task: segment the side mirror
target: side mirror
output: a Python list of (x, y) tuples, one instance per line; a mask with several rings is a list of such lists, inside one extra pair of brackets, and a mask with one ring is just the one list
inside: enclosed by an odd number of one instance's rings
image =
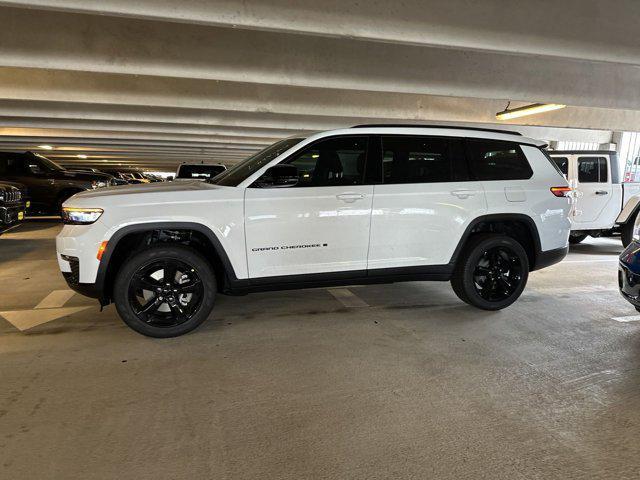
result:
[(254, 184), (256, 187), (263, 188), (282, 188), (295, 186), (299, 180), (298, 170), (296, 166), (285, 164), (280, 164), (269, 168)]

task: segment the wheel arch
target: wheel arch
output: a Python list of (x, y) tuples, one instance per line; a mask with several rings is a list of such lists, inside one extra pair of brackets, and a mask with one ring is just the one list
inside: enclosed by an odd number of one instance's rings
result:
[(541, 250), (541, 242), (539, 232), (534, 220), (526, 214), (508, 213), (506, 214), (491, 214), (480, 216), (475, 219), (468, 225), (455, 250), (450, 261), (451, 266), (456, 264), (462, 251), (473, 236), (482, 233), (490, 233), (501, 234), (509, 236), (520, 242), (527, 253), (530, 266), (528, 270), (532, 271), (538, 269), (537, 261)]
[(145, 240), (156, 233), (169, 232), (179, 232), (189, 234), (191, 238), (195, 232), (194, 242), (189, 246), (194, 246), (213, 266), (219, 288), (224, 289), (229, 283), (237, 282), (235, 271), (219, 239), (211, 229), (205, 225), (193, 222), (158, 222), (156, 223), (145, 223), (125, 226), (117, 230), (110, 238), (101, 259), (96, 278), (96, 286), (100, 294), (100, 300), (103, 305), (110, 303), (115, 276), (131, 250), (144, 245)]

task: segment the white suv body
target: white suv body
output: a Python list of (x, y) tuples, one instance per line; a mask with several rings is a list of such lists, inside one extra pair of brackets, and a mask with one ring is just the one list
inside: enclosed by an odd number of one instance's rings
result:
[[(181, 324), (147, 328), (151, 321), (136, 323), (136, 299), (132, 308), (121, 304), (137, 295), (139, 307), (154, 299), (160, 312), (172, 312), (197, 294), (176, 292), (193, 281), (183, 269), (207, 261), (198, 282), (213, 274), (212, 288), (224, 293), (241, 294), (253, 291), (328, 285), (417, 280), (451, 280), (458, 295), (467, 302), (486, 309), (505, 308), (523, 291), (518, 286), (507, 300), (474, 299), (473, 286), (488, 282), (488, 247), (494, 248), (500, 268), (493, 269), (491, 286), (506, 283), (507, 271), (511, 283), (525, 281), (528, 272), (560, 261), (566, 255), (570, 228), (566, 181), (541, 148), (543, 143), (511, 133), (459, 127), (362, 126), (283, 140), (220, 175), (212, 183), (196, 181), (135, 185), (77, 194), (65, 203), (67, 222), (56, 241), (60, 268), (72, 288), (108, 304), (112, 299), (126, 322), (141, 333), (156, 336), (175, 336), (190, 330), (206, 318), (213, 303), (202, 288), (198, 292), (202, 305)], [(148, 265), (161, 257), (147, 253), (155, 248), (172, 258), (181, 256), (168, 248), (192, 250), (199, 256), (173, 272), (178, 288), (151, 293), (128, 282), (141, 272), (122, 273), (132, 264)], [(485, 254), (476, 267), (464, 265), (480, 241), (488, 241)], [(165, 284), (167, 270), (159, 269), (147, 281)], [(504, 239), (520, 246), (491, 247), (491, 240)], [(525, 251), (526, 260), (510, 260), (510, 252), (516, 257)], [(168, 295), (176, 305), (159, 302)], [(129, 291), (119, 301), (118, 288)]]

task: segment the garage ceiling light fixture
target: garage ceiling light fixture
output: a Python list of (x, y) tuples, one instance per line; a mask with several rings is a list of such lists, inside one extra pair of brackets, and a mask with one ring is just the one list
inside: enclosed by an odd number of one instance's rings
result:
[(88, 156), (83, 154), (79, 154), (78, 153), (77, 158), (82, 159), (86, 159), (87, 157)]
[(496, 113), (496, 118), (499, 120), (508, 120), (525, 116), (561, 109), (566, 107), (566, 105), (560, 104), (547, 104), (538, 103), (512, 109), (508, 109), (509, 105), (503, 111)]
[(50, 145), (39, 145), (38, 148), (46, 150), (53, 150), (53, 147)]

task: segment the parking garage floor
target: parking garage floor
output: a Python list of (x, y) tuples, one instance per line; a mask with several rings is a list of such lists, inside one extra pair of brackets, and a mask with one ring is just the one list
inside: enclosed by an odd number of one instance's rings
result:
[(484, 478), (638, 478), (640, 462), (640, 316), (617, 294), (616, 263), (621, 247), (618, 239), (597, 239), (575, 247), (563, 263), (532, 275), (522, 298), (511, 308), (497, 313), (478, 311), (459, 302), (446, 283), (414, 283), (257, 294), (245, 297), (220, 297), (212, 318), (194, 333), (176, 339), (154, 340), (135, 334), (120, 321), (112, 305), (101, 312), (95, 301), (70, 293), (56, 267), (53, 240), (61, 225), (55, 220), (31, 220), (0, 238), (0, 473), (4, 479), (131, 479), (154, 478), (236, 479), (275, 478), (293, 479)]

